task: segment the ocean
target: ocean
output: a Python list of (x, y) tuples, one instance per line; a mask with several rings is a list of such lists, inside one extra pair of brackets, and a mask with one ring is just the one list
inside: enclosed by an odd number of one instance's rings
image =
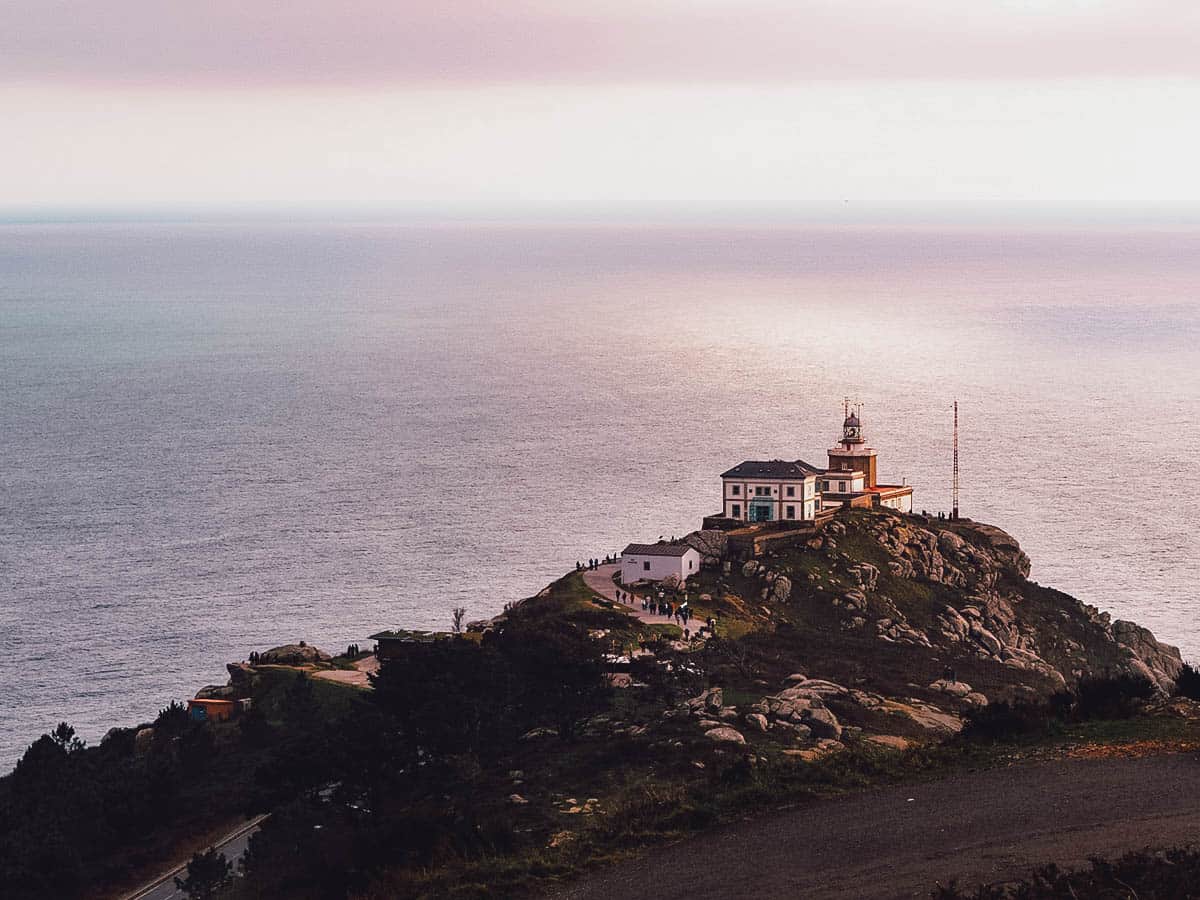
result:
[(839, 433), (843, 397), (861, 400), (867, 439), (879, 452), (881, 477), (909, 479), (918, 509), (947, 510), (951, 499), (951, 402), (960, 401), (962, 514), (1012, 531), (1033, 559), (1033, 578), (1144, 625), (1194, 658), (1200, 653), (1196, 487), (1200, 441), (1200, 232), (1185, 229), (803, 228), (294, 225), (0, 225), (0, 771), (40, 734), (66, 719), (93, 743), (111, 726), (149, 720), (168, 702), (225, 679), (224, 662), (300, 638), (335, 652), (385, 627), (446, 628), (457, 605), (473, 620), (494, 614), (586, 558), (618, 551), (625, 543), (685, 534), (720, 507), (719, 472), (747, 458), (800, 458), (819, 464)]

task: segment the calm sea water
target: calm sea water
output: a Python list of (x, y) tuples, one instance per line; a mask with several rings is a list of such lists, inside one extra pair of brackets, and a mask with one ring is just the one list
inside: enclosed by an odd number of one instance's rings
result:
[(951, 400), (961, 401), (963, 513), (1013, 531), (1034, 559), (1034, 577), (1138, 622), (1200, 656), (1197, 598), (1200, 351), (1200, 233), (1119, 231), (586, 229), (107, 225), (0, 227), (0, 770), (40, 733), (66, 718), (93, 742), (112, 724), (132, 724), (224, 675), (223, 662), (299, 638), (334, 650), (386, 626), (445, 627), (458, 604), (476, 619), (538, 589), (577, 560), (617, 550), (626, 542), (685, 533), (720, 506), (717, 473), (747, 457), (801, 457), (817, 464), (838, 432), (842, 396), (859, 397), (884, 475), (910, 479), (919, 509), (949, 507)]

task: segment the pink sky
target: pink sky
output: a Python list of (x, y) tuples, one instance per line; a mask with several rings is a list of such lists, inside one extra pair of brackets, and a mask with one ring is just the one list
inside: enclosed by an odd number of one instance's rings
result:
[(1143, 216), (1172, 219), (1200, 216), (1200, 120), (1200, 1), (1186, 0), (441, 0), (0, 0), (0, 120), (15, 139), (0, 141), (0, 215), (59, 210), (309, 210), (454, 217), (833, 217)]
[(1200, 75), (1200, 4), (1187, 0), (998, 0), (665, 0), (638, 2), (483, 0), (288, 0), (269, 4), (260, 0), (107, 0), (103, 2), (7, 0), (0, 38), (0, 79), (63, 82), (246, 86), (292, 84), (369, 85), (518, 82), (776, 82), (814, 79), (1001, 78)]

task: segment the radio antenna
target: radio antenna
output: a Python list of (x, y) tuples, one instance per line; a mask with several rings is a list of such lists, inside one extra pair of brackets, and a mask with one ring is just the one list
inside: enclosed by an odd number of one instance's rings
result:
[(960, 485), (958, 431), (958, 404), (956, 399), (953, 405), (953, 458), (952, 509), (951, 518), (956, 521), (959, 517), (959, 489)]

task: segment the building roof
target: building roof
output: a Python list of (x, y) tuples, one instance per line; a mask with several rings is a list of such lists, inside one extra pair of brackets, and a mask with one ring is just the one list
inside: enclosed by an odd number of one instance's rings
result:
[(674, 557), (681, 557), (694, 548), (686, 544), (655, 543), (657, 544), (630, 544), (622, 551), (622, 555), (640, 555)]
[(803, 479), (811, 475), (819, 474), (821, 470), (801, 460), (791, 461), (771, 460), (769, 461), (744, 461), (721, 475), (722, 478), (774, 479)]

